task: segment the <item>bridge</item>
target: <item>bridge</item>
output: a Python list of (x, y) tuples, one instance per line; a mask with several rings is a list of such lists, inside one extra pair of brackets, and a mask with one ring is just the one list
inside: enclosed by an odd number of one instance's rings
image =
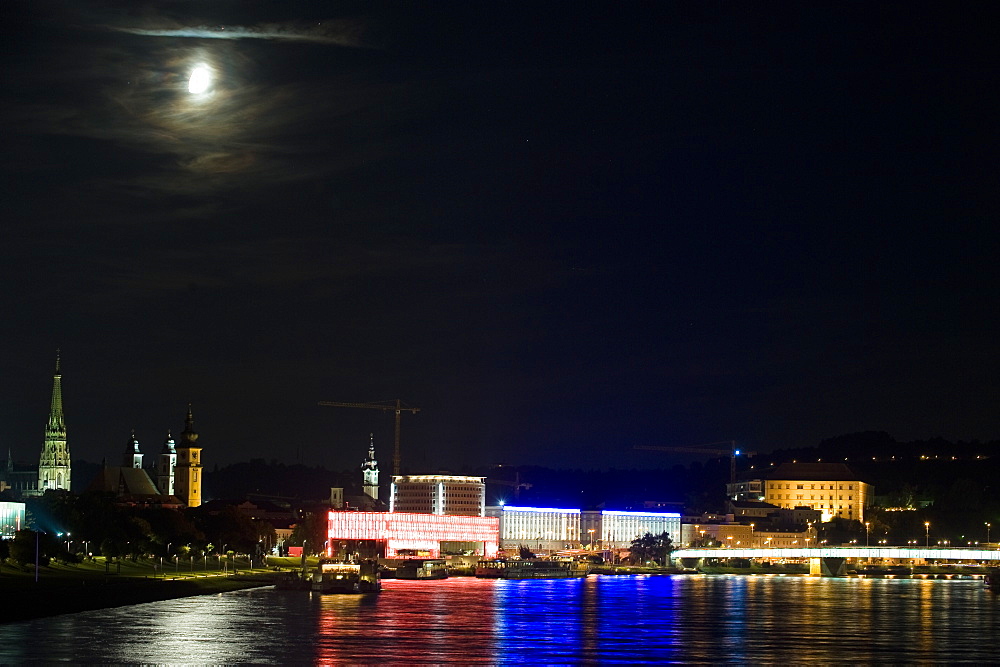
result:
[(809, 559), (811, 573), (835, 577), (844, 573), (847, 559), (906, 561), (919, 560), (942, 560), (996, 564), (1000, 559), (1000, 550), (989, 550), (976, 548), (946, 547), (874, 547), (848, 546), (850, 547), (750, 548), (681, 548), (672, 552), (672, 559), (728, 559), (733, 558), (756, 559)]

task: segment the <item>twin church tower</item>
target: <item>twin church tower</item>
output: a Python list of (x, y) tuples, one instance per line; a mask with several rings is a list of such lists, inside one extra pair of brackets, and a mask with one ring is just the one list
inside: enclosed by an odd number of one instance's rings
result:
[[(201, 447), (198, 443), (198, 434), (194, 429), (193, 413), (189, 404), (184, 429), (180, 435), (180, 444), (176, 443), (169, 432), (160, 454), (155, 471), (156, 488), (162, 496), (175, 496), (189, 507), (200, 506), (202, 501), (202, 470)], [(42, 495), (47, 489), (71, 489), (71, 463), (62, 403), (60, 359), (57, 353), (49, 418), (45, 430), (45, 437), (38, 469), (37, 495)], [(134, 431), (124, 454), (123, 467), (142, 469), (142, 455)]]

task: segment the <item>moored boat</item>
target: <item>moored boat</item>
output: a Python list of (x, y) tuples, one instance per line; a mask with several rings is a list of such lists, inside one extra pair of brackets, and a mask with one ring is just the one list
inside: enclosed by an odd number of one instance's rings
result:
[(524, 579), (547, 579), (585, 577), (589, 572), (589, 566), (585, 563), (568, 560), (516, 559), (506, 559), (481, 560), (476, 564), (475, 576), (479, 578)]
[(399, 564), (395, 569), (395, 578), (399, 579), (416, 580), (424, 580), (443, 579), (448, 577), (448, 571), (445, 560), (439, 559), (416, 559)]
[(322, 593), (378, 593), (381, 589), (381, 585), (377, 563), (372, 562), (354, 563), (330, 562), (321, 561), (317, 570), (312, 576), (312, 585), (311, 590)]
[(312, 571), (290, 573), (276, 582), (276, 588), (283, 590), (309, 590), (321, 593), (377, 593), (382, 589), (377, 562), (354, 563), (321, 561)]

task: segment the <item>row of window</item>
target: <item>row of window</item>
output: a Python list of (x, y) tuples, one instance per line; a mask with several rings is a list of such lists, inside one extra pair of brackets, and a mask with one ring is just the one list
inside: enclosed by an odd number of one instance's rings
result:
[[(818, 485), (819, 490), (829, 489), (830, 490), (835, 490), (835, 486), (839, 486), (839, 490), (844, 490), (845, 486), (842, 482), (838, 485), (832, 484), (827, 485), (822, 483)], [(796, 484), (796, 489), (803, 490), (807, 485), (810, 490), (817, 490), (817, 484), (807, 484), (803, 483), (801, 484)], [(776, 487), (775, 482), (770, 482), (768, 488), (771, 489), (780, 489), (783, 487), (778, 482)], [(848, 490), (853, 490), (853, 482), (846, 485)], [(791, 488), (791, 484), (787, 483), (783, 486), (786, 490)]]

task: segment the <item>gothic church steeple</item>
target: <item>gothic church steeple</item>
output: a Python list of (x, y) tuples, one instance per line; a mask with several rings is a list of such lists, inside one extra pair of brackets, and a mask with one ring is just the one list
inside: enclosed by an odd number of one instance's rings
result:
[(69, 490), (71, 485), (71, 463), (62, 404), (60, 351), (57, 351), (49, 418), (45, 430), (45, 437), (39, 463), (37, 494), (41, 494), (50, 489), (60, 489)]

